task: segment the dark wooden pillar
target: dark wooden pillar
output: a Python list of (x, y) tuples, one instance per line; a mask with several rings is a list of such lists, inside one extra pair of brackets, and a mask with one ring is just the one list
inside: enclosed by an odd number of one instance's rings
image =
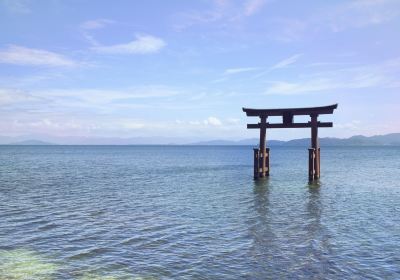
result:
[(310, 181), (314, 180), (315, 169), (314, 166), (314, 161), (315, 153), (313, 148), (309, 148), (309, 165), (308, 169), (309, 175), (309, 179)]
[(265, 147), (266, 143), (266, 120), (267, 118), (265, 116), (261, 116), (260, 134), (260, 148), (261, 168), (261, 172), (260, 177), (265, 177), (266, 173), (266, 151)]
[(314, 179), (318, 179), (320, 176), (320, 152), (318, 136), (318, 116), (317, 114), (313, 114), (312, 116), (311, 114), (311, 147), (313, 150), (313, 154), (312, 158), (313, 162), (311, 166), (311, 164), (309, 164), (309, 169), (312, 165), (312, 170), (309, 170), (309, 174), (313, 174), (311, 179), (314, 180)]
[(266, 148), (266, 174), (264, 175), (269, 176), (270, 174), (270, 148)]
[(318, 143), (318, 149), (317, 153), (318, 159), (318, 168), (317, 166), (318, 170), (318, 178), (320, 178), (320, 167), (321, 163), (320, 158), (320, 152), (319, 141)]
[(257, 148), (255, 148), (253, 149), (254, 153), (254, 179), (258, 179), (260, 174), (260, 165), (259, 167), (260, 162), (259, 153), (259, 149)]

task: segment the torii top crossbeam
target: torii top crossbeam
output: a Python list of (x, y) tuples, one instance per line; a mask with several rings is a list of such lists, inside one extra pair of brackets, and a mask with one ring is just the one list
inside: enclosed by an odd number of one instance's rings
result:
[(245, 114), (248, 116), (281, 116), (285, 114), (299, 115), (322, 114), (332, 114), (335, 108), (336, 109), (338, 105), (339, 104), (335, 104), (333, 105), (318, 107), (296, 108), (271, 109), (257, 109), (243, 108), (243, 111), (247, 113)]
[[(332, 114), (335, 109), (337, 108), (338, 104), (334, 104), (334, 105), (318, 107), (296, 108), (270, 109), (257, 109), (243, 108), (243, 110), (246, 114), (248, 116), (260, 117), (262, 119), (266, 119), (270, 116), (282, 116), (282, 123), (272, 123), (274, 124), (267, 123), (263, 125), (267, 128), (299, 128), (312, 127), (311, 122), (305, 123), (293, 123), (293, 117), (296, 115), (309, 115), (312, 117), (316, 117), (322, 114)], [(319, 127), (331, 127), (333, 126), (332, 122), (318, 122), (317, 125)], [(257, 124), (248, 124), (246, 128), (253, 129), (261, 128), (261, 124), (259, 123)]]

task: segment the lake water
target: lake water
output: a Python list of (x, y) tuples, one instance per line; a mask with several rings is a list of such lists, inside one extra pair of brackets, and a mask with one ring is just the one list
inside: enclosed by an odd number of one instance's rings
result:
[(400, 147), (322, 147), (321, 152), (321, 178), (318, 184), (308, 184), (308, 149), (299, 147), (272, 147), (271, 152), (271, 177), (267, 180), (255, 182), (252, 177), (252, 147), (131, 146), (0, 146), (0, 279), (240, 279), (400, 279)]

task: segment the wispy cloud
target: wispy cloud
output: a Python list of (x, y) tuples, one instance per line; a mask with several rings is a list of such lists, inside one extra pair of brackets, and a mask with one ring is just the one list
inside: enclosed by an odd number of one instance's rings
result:
[(400, 16), (400, 2), (396, 0), (355, 0), (351, 1), (345, 1), (339, 4), (332, 4), (330, 3), (322, 8), (315, 10), (307, 17), (299, 18), (279, 17), (267, 19), (270, 27), (266, 32), (268, 37), (274, 40), (288, 43), (301, 40), (327, 31), (334, 32), (340, 32), (351, 29), (364, 28), (373, 25), (379, 25), (394, 20)]
[(244, 13), (246, 16), (250, 16), (256, 13), (261, 10), (261, 9), (265, 4), (268, 1), (264, 0), (248, 0), (245, 5), (244, 9)]
[(278, 62), (275, 64), (267, 68), (253, 67), (248, 67), (230, 68), (226, 69), (223, 74), (222, 78), (217, 79), (212, 82), (217, 83), (227, 81), (230, 75), (238, 74), (243, 73), (259, 71), (259, 72), (255, 74), (252, 78), (258, 78), (263, 76), (273, 71), (273, 70), (285, 68), (297, 62), (303, 54), (295, 54)]
[(108, 25), (114, 23), (114, 21), (109, 19), (97, 19), (95, 20), (89, 20), (84, 22), (80, 25), (81, 29), (86, 30), (90, 30), (99, 29), (103, 28)]
[(21, 90), (12, 89), (4, 88), (0, 88), (0, 105), (4, 105), (19, 104), (38, 100), (38, 99), (27, 93)]
[(270, 68), (271, 70), (276, 69), (284, 68), (295, 63), (299, 60), (299, 58), (303, 56), (303, 54), (296, 54), (282, 60), (275, 64)]
[(92, 108), (98, 110), (110, 110), (117, 109), (121, 107), (133, 107), (138, 105), (137, 102), (139, 100), (157, 98), (157, 100), (164, 98), (168, 98), (182, 94), (181, 90), (160, 85), (150, 85), (120, 89), (101, 89), (91, 88), (57, 89), (24, 90), (0, 88), (0, 104), (20, 104), (32, 101), (42, 100), (42, 104), (36, 104), (36, 108), (47, 108), (50, 103), (56, 111), (68, 109), (77, 110), (82, 110), (82, 108)]
[(29, 6), (29, 0), (0, 0), (0, 4), (6, 8), (9, 11), (13, 13), (20, 14), (27, 14), (31, 13), (31, 10)]
[(210, 9), (203, 11), (191, 11), (178, 15), (177, 17), (181, 22), (174, 27), (178, 30), (181, 31), (187, 28), (197, 25), (216, 24), (221, 28), (232, 27), (234, 24), (244, 20), (249, 17), (252, 16), (262, 10), (262, 9), (268, 1), (266, 0), (247, 0), (243, 5), (240, 1), (220, 0), (215, 0), (211, 2), (213, 5)]
[(224, 75), (229, 75), (241, 73), (245, 72), (249, 72), (254, 71), (260, 69), (256, 67), (244, 67), (242, 68), (230, 68), (225, 70)]
[[(317, 80), (310, 80), (299, 82), (286, 82), (282, 81), (274, 82), (266, 89), (266, 94), (276, 94), (289, 95), (305, 93), (312, 93), (318, 91), (322, 91), (335, 89), (340, 87), (334, 80), (328, 79), (321, 79)], [(344, 87), (343, 83), (341, 86)]]
[(284, 68), (288, 66), (297, 62), (302, 55), (303, 54), (296, 54), (280, 61), (274, 65), (270, 68), (271, 70), (276, 69)]
[(264, 76), (274, 70), (279, 69), (285, 68), (297, 62), (299, 59), (303, 54), (295, 54), (278, 62), (265, 70), (260, 72), (261, 73), (256, 74), (253, 78), (258, 78)]
[(67, 67), (76, 66), (79, 64), (77, 62), (63, 55), (45, 50), (28, 48), (14, 45), (10, 45), (8, 48), (0, 50), (0, 63), (12, 64), (19, 65), (31, 65), (40, 66)]
[(97, 89), (93, 88), (69, 89), (55, 89), (41, 90), (36, 92), (32, 92), (32, 95), (42, 96), (52, 100), (64, 102), (74, 101), (78, 104), (89, 106), (94, 105), (106, 105), (111, 106), (119, 104), (125, 104), (130, 101), (139, 99), (158, 98), (164, 98), (178, 95), (182, 93), (180, 90), (160, 85), (147, 85), (149, 86), (144, 86), (121, 89)]
[(367, 74), (354, 77), (341, 77), (325, 78), (305, 80), (300, 82), (273, 82), (271, 86), (266, 89), (266, 94), (277, 94), (288, 95), (310, 93), (319, 92), (330, 91), (338, 89), (355, 89), (376, 87), (384, 85), (386, 81), (385, 77), (381, 76), (376, 76)]
[(332, 9), (320, 17), (313, 19), (316, 21), (324, 22), (329, 26), (332, 31), (337, 32), (350, 28), (360, 28), (372, 25), (380, 24), (391, 20), (400, 15), (399, 2), (395, 0), (357, 0), (347, 2)]
[(165, 41), (160, 38), (148, 35), (138, 35), (135, 40), (125, 44), (119, 44), (107, 46), (98, 46), (92, 47), (93, 50), (100, 53), (111, 54), (145, 54), (156, 53), (166, 46)]
[(400, 70), (400, 59), (396, 58), (379, 64), (365, 65), (357, 67), (352, 67), (340, 69), (333, 71), (327, 71), (312, 73), (302, 77), (300, 80), (294, 81), (275, 81), (271, 82), (265, 93), (268, 94), (276, 94), (289, 95), (333, 91), (339, 89), (350, 89), (373, 88), (375, 87), (384, 88), (394, 87), (398, 79), (397, 77)]

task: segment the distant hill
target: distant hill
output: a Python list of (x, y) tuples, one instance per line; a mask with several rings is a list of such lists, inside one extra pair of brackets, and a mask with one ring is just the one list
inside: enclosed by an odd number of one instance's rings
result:
[(38, 140), (24, 140), (26, 141), (21, 141), (8, 144), (10, 145), (55, 145), (55, 144), (42, 141)]
[[(392, 134), (372, 136), (370, 137), (359, 135), (344, 139), (338, 138), (327, 137), (319, 139), (321, 146), (400, 146), (400, 133), (392, 133)], [(221, 140), (203, 141), (199, 142), (191, 143), (191, 145), (257, 145), (260, 139), (256, 138), (251, 138), (237, 141)], [(287, 141), (273, 140), (267, 140), (267, 146), (310, 146), (310, 138), (301, 138)]]
[[(257, 138), (244, 139), (235, 141), (229, 140), (216, 140), (192, 142), (192, 144), (187, 138), (161, 137), (145, 137), (123, 138), (84, 138), (80, 137), (72, 138), (44, 138), (45, 141), (39, 140), (35, 140), (27, 136), (15, 137), (16, 138), (0, 136), (0, 145), (217, 145), (239, 145), (254, 146), (258, 145), (259, 139)], [(343, 139), (330, 137), (320, 138), (320, 146), (400, 146), (400, 133), (393, 133), (391, 134), (371, 136), (370, 137), (358, 135)], [(267, 140), (267, 146), (297, 146), (308, 147), (310, 144), (310, 138), (302, 138), (287, 141), (275, 140)]]

